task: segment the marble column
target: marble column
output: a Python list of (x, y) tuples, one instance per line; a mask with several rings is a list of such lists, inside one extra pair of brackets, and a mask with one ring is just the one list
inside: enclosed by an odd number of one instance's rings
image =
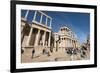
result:
[(38, 44), (40, 37), (40, 30), (38, 28), (38, 31), (36, 35), (35, 44), (35, 46), (38, 46)]
[(33, 27), (31, 27), (29, 34), (27, 41), (27, 46), (29, 46), (29, 43), (32, 35)]
[(67, 47), (69, 47), (69, 41), (67, 37)]
[(49, 34), (48, 45), (50, 47), (51, 36), (51, 32), (49, 32)]
[(40, 23), (42, 23), (42, 20), (43, 14), (41, 14)]
[(75, 42), (75, 49), (76, 47), (76, 40)]
[(37, 13), (37, 11), (35, 11), (34, 16), (32, 21), (35, 21)]
[(42, 40), (43, 42), (43, 46), (45, 46), (45, 42), (46, 34), (45, 30), (43, 36)]
[(71, 38), (71, 47), (73, 47), (73, 43)]
[(23, 30), (24, 26), (21, 26), (21, 33)]
[(29, 11), (28, 9), (25, 15), (25, 19), (27, 19), (27, 18)]
[(23, 32), (24, 26), (21, 26), (21, 40), (24, 34)]
[(71, 38), (70, 41), (70, 47), (72, 47), (71, 42)]
[(45, 25), (47, 25), (48, 19), (46, 16), (46, 20)]
[(51, 18), (50, 23), (50, 27), (51, 29), (52, 20)]
[(72, 39), (72, 47), (74, 47), (74, 41)]

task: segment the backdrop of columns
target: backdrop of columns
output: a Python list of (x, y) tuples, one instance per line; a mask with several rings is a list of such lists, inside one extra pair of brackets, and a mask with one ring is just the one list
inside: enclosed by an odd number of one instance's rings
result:
[(49, 32), (35, 28), (31, 27), (31, 28), (27, 41), (27, 45), (32, 45), (36, 46), (40, 45), (45, 46), (49, 46), (50, 48), (50, 42), (51, 36), (51, 32)]
[[(40, 11), (35, 11), (32, 21), (31, 25), (29, 22), (27, 25), (29, 25), (29, 28), (31, 30), (29, 30), (26, 42), (27, 47), (28, 46), (38, 46), (39, 45), (46, 46), (50, 47), (51, 31), (52, 18), (44, 13)], [(22, 33), (26, 33), (27, 32), (23, 31), (23, 29), (27, 30), (28, 29), (27, 26), (25, 29), (25, 25), (26, 27), (26, 23), (24, 26), (23, 28), (22, 26), (21, 33), (21, 34), (24, 39), (23, 35), (24, 36), (26, 35)], [(30, 10), (27, 10), (24, 18), (27, 22), (27, 19), (29, 15)], [(40, 16), (40, 20), (38, 22), (36, 19), (38, 15), (39, 12)], [(46, 18), (45, 23), (41, 23), (43, 22), (43, 16), (47, 17)], [(21, 41), (23, 41), (23, 40), (21, 37)], [(33, 26), (34, 24), (35, 26), (36, 27)], [(48, 21), (49, 19), (49, 23)]]

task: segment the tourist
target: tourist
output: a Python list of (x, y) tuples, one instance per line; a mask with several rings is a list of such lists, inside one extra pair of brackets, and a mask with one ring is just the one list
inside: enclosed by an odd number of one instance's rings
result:
[(32, 54), (32, 58), (33, 58), (35, 53), (35, 49), (33, 47)]

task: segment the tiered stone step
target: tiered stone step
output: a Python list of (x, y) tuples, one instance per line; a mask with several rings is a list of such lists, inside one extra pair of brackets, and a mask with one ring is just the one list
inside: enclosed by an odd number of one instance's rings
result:
[(23, 64), (24, 63), (29, 62), (27, 63), (32, 62), (32, 58), (31, 60), (32, 57), (32, 52), (33, 48), (26, 48), (25, 47), (24, 52), (21, 57), (22, 59)]
[(22, 57), (22, 62), (24, 63), (29, 62), (27, 63), (32, 62), (32, 52), (34, 48), (35, 50), (35, 52), (33, 57), (35, 57), (33, 58), (41, 56), (43, 51), (44, 47), (38, 46), (34, 47), (35, 48), (31, 47), (26, 47), (24, 48), (24, 52), (21, 57)]
[[(65, 52), (67, 51), (61, 50), (55, 51), (51, 53), (49, 50), (49, 48), (42, 47), (40, 46), (36, 46), (38, 47), (34, 47), (35, 51), (33, 58), (32, 57), (32, 52), (33, 48), (26, 48), (23, 54), (22, 55), (22, 62), (24, 63), (37, 62), (42, 62), (55, 61), (69, 61), (74, 60), (72, 61), (79, 60), (81, 59), (80, 54), (74, 55), (70, 55)], [(47, 52), (49, 52), (50, 55), (48, 55), (48, 53), (43, 53), (43, 49), (46, 49)]]

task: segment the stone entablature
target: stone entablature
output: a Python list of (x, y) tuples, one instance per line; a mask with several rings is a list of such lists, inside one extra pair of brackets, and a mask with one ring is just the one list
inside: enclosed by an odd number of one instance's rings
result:
[[(35, 23), (39, 25), (41, 25), (45, 27), (48, 26), (46, 27), (51, 28), (52, 20), (52, 18), (41, 11), (34, 11), (34, 14), (32, 15), (33, 17), (31, 21), (31, 22), (28, 23)], [(27, 10), (25, 16), (21, 18), (23, 19), (21, 20), (27, 20), (28, 21), (29, 14), (31, 11), (32, 10)], [(43, 18), (45, 17), (44, 24), (43, 22)], [(38, 21), (37, 19), (38, 17)], [(38, 16), (38, 14), (39, 14), (39, 15)]]

